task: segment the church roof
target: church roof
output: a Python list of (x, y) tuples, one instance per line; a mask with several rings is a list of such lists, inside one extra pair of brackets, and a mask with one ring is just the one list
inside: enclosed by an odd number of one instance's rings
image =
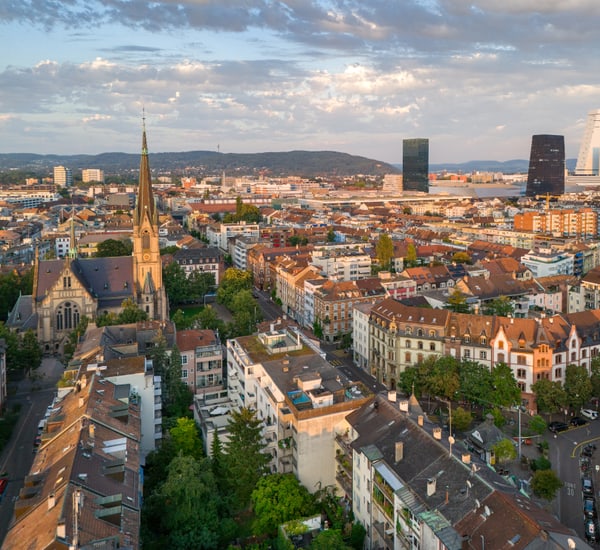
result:
[(144, 125), (142, 141), (142, 151), (140, 163), (139, 186), (135, 213), (134, 224), (139, 226), (146, 215), (150, 223), (157, 224), (156, 213), (156, 209), (153, 194), (151, 180), (151, 173), (149, 163), (146, 133)]

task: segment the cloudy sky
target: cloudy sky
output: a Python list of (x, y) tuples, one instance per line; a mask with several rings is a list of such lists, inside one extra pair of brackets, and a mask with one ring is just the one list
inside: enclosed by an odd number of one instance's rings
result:
[(470, 160), (528, 158), (532, 133), (564, 134), (568, 158), (576, 158), (587, 112), (600, 108), (600, 0), (193, 0), (181, 1), (101, 0), (1, 0), (0, 5), (0, 153), (19, 152), (66, 154), (139, 151), (142, 112), (145, 108), (150, 152), (205, 150), (242, 153), (297, 150), (333, 150), (393, 162), (402, 162), (402, 138), (429, 137), (431, 162), (460, 162)]

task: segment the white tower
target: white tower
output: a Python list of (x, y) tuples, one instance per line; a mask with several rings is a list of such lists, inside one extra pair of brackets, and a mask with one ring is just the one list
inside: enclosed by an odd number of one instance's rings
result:
[(578, 176), (600, 176), (600, 110), (594, 110), (588, 113), (587, 121), (578, 156), (575, 173)]

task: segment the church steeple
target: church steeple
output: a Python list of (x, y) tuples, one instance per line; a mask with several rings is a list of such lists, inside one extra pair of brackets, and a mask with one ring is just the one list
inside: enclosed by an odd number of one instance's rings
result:
[(134, 225), (141, 225), (146, 217), (151, 224), (157, 223), (156, 215), (156, 211), (153, 194), (151, 180), (151, 175), (148, 156), (148, 152), (145, 123), (145, 116), (143, 122), (142, 149), (140, 164), (139, 184), (137, 201), (134, 218)]
[(138, 194), (134, 213), (133, 242), (133, 256), (134, 282), (138, 305), (147, 313), (150, 319), (167, 319), (167, 300), (162, 278), (162, 264), (160, 254), (158, 227), (158, 213), (154, 201), (152, 189), (144, 118)]

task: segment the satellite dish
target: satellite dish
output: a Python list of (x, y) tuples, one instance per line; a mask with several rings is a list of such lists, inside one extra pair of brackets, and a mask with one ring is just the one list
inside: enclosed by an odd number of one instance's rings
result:
[(472, 483), (468, 480), (466, 480), (466, 483), (468, 488), (472, 488)]
[(452, 446), (455, 442), (455, 438), (453, 436), (449, 436), (448, 439), (448, 441)]
[(484, 508), (484, 512), (486, 516), (490, 516), (491, 514), (491, 512), (488, 506), (486, 505)]
[(475, 501), (476, 509), (480, 508), (481, 505), (479, 500), (477, 499), (475, 499)]
[(568, 545), (569, 550), (570, 549), (574, 549), (576, 548), (576, 544), (574, 540), (570, 538), (569, 537), (567, 541)]

